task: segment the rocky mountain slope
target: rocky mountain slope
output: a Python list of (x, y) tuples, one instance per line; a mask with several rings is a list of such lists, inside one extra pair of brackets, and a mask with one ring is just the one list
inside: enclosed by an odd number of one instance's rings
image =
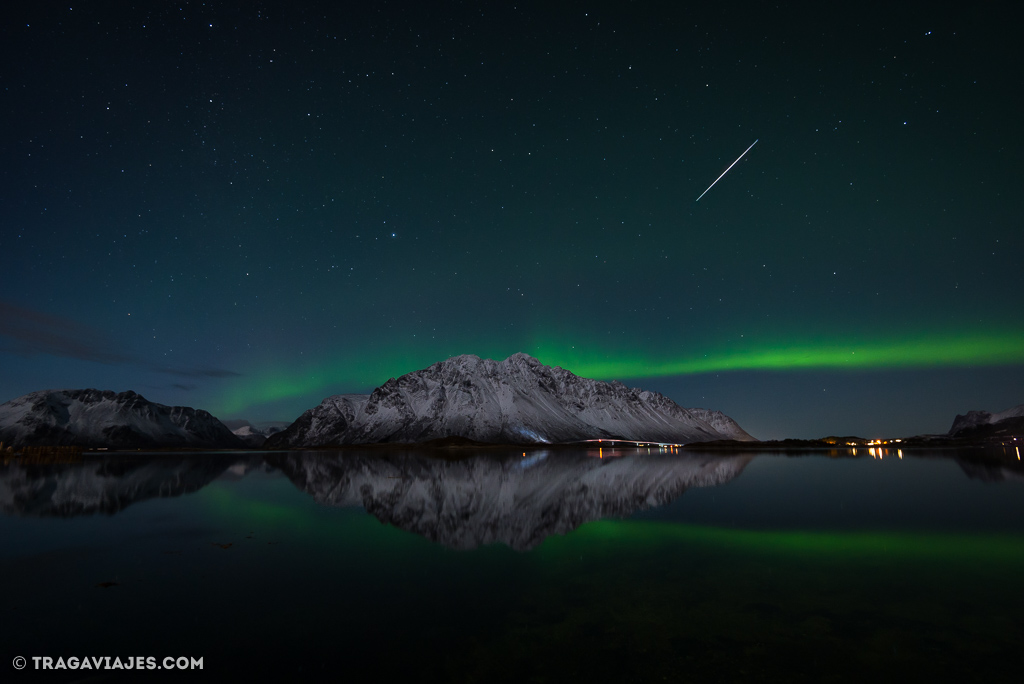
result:
[(965, 415), (957, 415), (947, 435), (955, 438), (965, 431), (975, 430), (984, 426), (992, 426), (1015, 419), (1024, 418), (1024, 403), (1001, 412), (993, 413), (986, 411), (970, 411)]
[(46, 390), (34, 392), (0, 405), (0, 439), (5, 445), (24, 446), (47, 446), (70, 445), (92, 448), (130, 449), (139, 448), (180, 448), (225, 449), (245, 448), (245, 444), (217, 419), (208, 412), (187, 407), (171, 407), (151, 402), (132, 391), (118, 393), (89, 389), (76, 390)]
[(561, 368), (546, 366), (526, 354), (516, 354), (502, 361), (484, 360), (472, 355), (458, 356), (389, 381), (369, 395), (335, 395), (301, 415), (290, 427), (266, 440), (265, 448), (285, 448), (396, 442), (411, 443), (456, 436), (483, 442), (513, 444), (559, 443), (602, 438), (681, 443), (722, 439), (755, 440), (730, 418), (717, 411), (683, 408), (659, 393), (583, 378)]

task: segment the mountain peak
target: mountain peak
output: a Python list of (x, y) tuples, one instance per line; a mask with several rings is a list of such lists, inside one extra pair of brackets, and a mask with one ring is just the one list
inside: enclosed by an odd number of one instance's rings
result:
[(524, 352), (518, 352), (507, 357), (503, 363), (514, 365), (524, 364), (527, 365), (536, 366), (543, 365), (537, 359)]

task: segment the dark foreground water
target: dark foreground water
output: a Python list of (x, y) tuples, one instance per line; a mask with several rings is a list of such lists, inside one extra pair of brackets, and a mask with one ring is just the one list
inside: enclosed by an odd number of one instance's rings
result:
[[(470, 453), (454, 462), (406, 452), (319, 452), (274, 454), (123, 456), (61, 464), (33, 464), (10, 460), (0, 467), (0, 651), (3, 682), (43, 681), (234, 680), (529, 682), (753, 681), (860, 682), (872, 679), (916, 681), (1019, 681), (1024, 669), (1024, 471), (1015, 451), (859, 452), (859, 456), (673, 453), (643, 450)], [(36, 670), (32, 657), (103, 657), (202, 658), (202, 671)], [(26, 670), (14, 669), (15, 656), (28, 658)]]

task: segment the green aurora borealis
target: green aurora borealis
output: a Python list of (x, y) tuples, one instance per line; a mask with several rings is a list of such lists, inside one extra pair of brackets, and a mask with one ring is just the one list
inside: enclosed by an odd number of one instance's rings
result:
[[(779, 344), (760, 349), (736, 350), (730, 353), (715, 352), (696, 358), (665, 359), (630, 356), (600, 358), (591, 348), (580, 354), (567, 345), (543, 344), (525, 349), (546, 364), (565, 368), (580, 376), (606, 380), (696, 374), (720, 371), (759, 370), (832, 369), (850, 371), (872, 369), (959, 366), (996, 366), (1024, 363), (1024, 332), (981, 336), (931, 336), (913, 340), (881, 340), (873, 339), (807, 342), (802, 344)], [(418, 348), (377, 356), (366, 352), (355, 358), (319, 366), (251, 374), (246, 381), (240, 381), (223, 400), (224, 409), (236, 414), (252, 407), (254, 397), (270, 401), (328, 391), (335, 386), (370, 387), (384, 383), (390, 370), (393, 377), (430, 365), (433, 359), (445, 357)], [(503, 358), (512, 352), (499, 351), (490, 355), (483, 353), (483, 358)]]
[[(330, 394), (369, 391), (386, 380), (462, 353), (500, 359), (521, 351), (580, 375), (659, 390), (682, 405), (721, 409), (758, 438), (836, 434), (904, 435), (944, 431), (958, 412), (1004, 409), (1024, 401), (1024, 306), (1021, 92), (1024, 75), (1012, 22), (996, 7), (951, 14), (912, 7), (836, 7), (816, 13), (760, 5), (745, 12), (654, 2), (377, 8), (315, 3), (122, 8), (13, 6), (2, 11), (0, 58), (11, 68), (0, 76), (0, 247), (0, 402), (43, 388), (132, 389), (159, 403), (205, 408), (219, 417), (288, 421)], [(697, 203), (693, 201), (756, 138), (760, 142)]]

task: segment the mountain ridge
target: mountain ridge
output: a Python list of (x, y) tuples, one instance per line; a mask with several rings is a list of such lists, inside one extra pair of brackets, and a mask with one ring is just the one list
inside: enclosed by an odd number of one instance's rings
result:
[(517, 353), (500, 362), (471, 355), (456, 356), (388, 381), (368, 395), (340, 394), (325, 398), (320, 405), (304, 412), (290, 427), (268, 438), (264, 448), (292, 448), (383, 443), (414, 443), (456, 436), (488, 443), (521, 444), (550, 444), (603, 438), (676, 443), (721, 439), (757, 441), (721, 412), (704, 409), (686, 409), (657, 392), (628, 387), (618, 381), (606, 382), (579, 377), (559, 367), (546, 366), (527, 354)]
[(244, 448), (245, 444), (222, 423), (205, 410), (179, 406), (168, 406), (149, 401), (134, 391), (116, 393), (110, 390), (79, 389), (75, 390), (41, 390), (24, 395), (0, 405), (0, 443), (17, 446), (74, 446), (86, 448), (134, 449), (139, 448), (172, 448), (229, 449)]
[(965, 415), (957, 414), (947, 435), (953, 437), (965, 431), (991, 425), (995, 425), (1011, 419), (1024, 417), (1024, 403), (997, 413), (975, 410), (970, 411)]

